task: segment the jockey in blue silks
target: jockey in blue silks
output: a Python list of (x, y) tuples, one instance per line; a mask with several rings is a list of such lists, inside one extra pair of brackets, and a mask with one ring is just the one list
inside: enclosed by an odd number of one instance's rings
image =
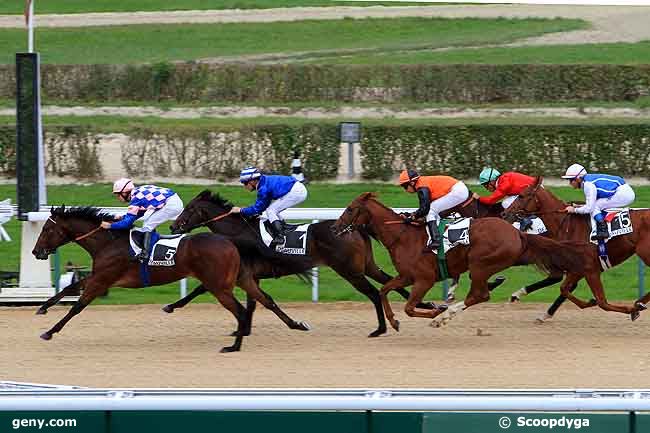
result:
[(179, 196), (172, 189), (151, 185), (135, 186), (131, 179), (123, 178), (116, 181), (113, 186), (113, 192), (120, 201), (129, 203), (126, 214), (117, 218), (119, 221), (111, 223), (106, 221), (101, 224), (102, 228), (120, 230), (130, 229), (134, 224), (136, 220), (144, 216), (144, 221), (142, 229), (144, 233), (143, 248), (136, 258), (143, 263), (149, 258), (148, 252), (151, 240), (151, 234), (157, 226), (169, 220), (174, 221), (183, 210), (183, 204)]
[(574, 189), (582, 188), (584, 192), (586, 201), (584, 205), (578, 207), (568, 206), (565, 210), (570, 213), (586, 214), (590, 214), (596, 222), (596, 239), (607, 239), (609, 234), (603, 211), (610, 208), (619, 208), (629, 206), (635, 199), (635, 194), (630, 185), (626, 183), (624, 179), (618, 176), (603, 174), (588, 174), (585, 168), (579, 164), (573, 164), (567, 170), (565, 174), (561, 177), (569, 180), (570, 184)]
[(244, 217), (249, 217), (264, 213), (263, 217), (270, 221), (273, 233), (271, 248), (285, 242), (280, 214), (284, 210), (303, 202), (307, 197), (307, 190), (304, 185), (291, 176), (275, 175), (264, 175), (256, 167), (247, 167), (240, 172), (240, 181), (248, 191), (257, 190), (257, 201), (251, 206), (242, 208), (232, 207), (231, 213), (241, 213)]

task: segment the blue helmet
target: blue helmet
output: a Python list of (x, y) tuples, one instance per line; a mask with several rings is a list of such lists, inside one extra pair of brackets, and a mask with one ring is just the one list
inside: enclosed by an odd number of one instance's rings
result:
[(252, 180), (257, 179), (261, 177), (261, 172), (255, 167), (250, 166), (245, 168), (240, 172), (240, 176), (239, 181), (244, 184), (245, 184)]

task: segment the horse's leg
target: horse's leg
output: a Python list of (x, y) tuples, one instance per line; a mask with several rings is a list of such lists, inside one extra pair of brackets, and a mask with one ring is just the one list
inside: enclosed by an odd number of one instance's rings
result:
[[(379, 294), (386, 318), (394, 329), (399, 332), (399, 321), (394, 318), (394, 313), (391, 306), (387, 296), (389, 292), (399, 287), (403, 287), (404, 283), (406, 282), (401, 275), (399, 275), (387, 282), (380, 290)], [(413, 295), (414, 291), (412, 291), (410, 295), (409, 300)], [(374, 333), (369, 336), (373, 337), (378, 335), (373, 335)], [(421, 300), (421, 298), (417, 301)]]
[(538, 290), (560, 282), (561, 282), (564, 276), (558, 276), (550, 275), (544, 279), (535, 283), (526, 286), (512, 293), (510, 300), (510, 302), (519, 302), (523, 297), (532, 293)]
[(454, 317), (471, 306), (479, 303), (486, 302), (490, 297), (489, 283), (488, 282), (489, 275), (483, 276), (476, 272), (475, 271), (471, 280), (470, 290), (464, 301), (450, 305), (448, 309), (432, 321), (431, 326), (436, 327), (444, 326)]
[(638, 313), (639, 309), (637, 305), (629, 306), (610, 304), (607, 300), (601, 280), (599, 272), (593, 272), (584, 276), (592, 292), (596, 299), (598, 307), (606, 311), (613, 311), (631, 315), (632, 320), (636, 320), (638, 317)]
[(231, 346), (222, 347), (221, 352), (223, 353), (240, 351), (243, 340), (243, 332), (245, 325), (245, 309), (234, 296), (231, 289), (222, 290), (216, 289), (208, 289), (226, 309), (230, 311), (236, 319), (238, 324), (237, 333), (234, 344)]
[[(239, 287), (246, 291), (247, 295), (253, 299), (253, 302), (257, 301), (273, 312), (291, 329), (306, 331), (311, 329), (309, 325), (305, 322), (298, 322), (289, 317), (275, 302), (270, 295), (259, 288), (256, 280), (251, 277), (240, 278), (238, 282)], [(245, 330), (248, 325), (248, 318), (245, 316), (245, 325), (243, 329)], [(252, 321), (252, 314), (250, 319)]]
[[(366, 271), (365, 275), (382, 284), (383, 285), (389, 282), (392, 278), (391, 276), (382, 270), (373, 262), (366, 264)], [(437, 309), (435, 303), (431, 302), (422, 302), (418, 304), (417, 308), (426, 309)], [(393, 289), (407, 301), (410, 295), (409, 291), (402, 287)]]
[(355, 289), (369, 298), (375, 308), (377, 317), (378, 325), (377, 329), (369, 334), (368, 337), (375, 337), (384, 334), (387, 330), (381, 298), (378, 290), (366, 279), (364, 274), (352, 272), (348, 266), (337, 263), (333, 263), (329, 266), (342, 277), (348, 281)]
[(417, 309), (417, 305), (430, 289), (431, 289), (432, 285), (430, 280), (419, 280), (414, 283), (411, 293), (411, 296), (404, 308), (405, 313), (410, 317), (435, 318), (443, 312), (447, 310), (447, 305), (443, 306), (435, 310), (420, 311)]
[(572, 274), (568, 274), (561, 286), (561, 295), (571, 301), (581, 309), (589, 308), (598, 305), (596, 300), (592, 299), (588, 301), (585, 301), (581, 299), (572, 294), (573, 288), (582, 277), (581, 275)]
[[(455, 296), (455, 292), (459, 285), (459, 277), (453, 279), (453, 283), (448, 290), (448, 295), (446, 301), (447, 303), (452, 302), (456, 299)], [(507, 279), (503, 276), (497, 276), (494, 281), (488, 282), (488, 291), (492, 291), (502, 285)]]
[[(635, 253), (639, 256), (646, 266), (650, 266), (650, 249), (646, 249), (644, 246), (648, 244), (642, 238), (637, 244)], [(637, 308), (637, 312), (632, 314), (632, 320), (636, 320), (640, 314), (639, 312), (643, 310), (647, 309), (647, 304), (650, 299), (650, 291), (642, 297), (635, 302), (636, 310)]]
[(191, 293), (171, 304), (169, 304), (163, 307), (162, 310), (167, 313), (171, 313), (178, 308), (182, 308), (198, 296), (202, 294), (208, 292), (202, 284), (194, 289)]
[[(256, 300), (247, 293), (246, 296), (246, 308), (245, 317), (244, 336), (248, 336), (251, 334), (253, 314), (256, 308), (257, 304)], [(235, 331), (230, 335), (236, 336), (237, 331)], [(259, 280), (255, 280), (257, 284), (259, 288)]]
[(36, 314), (46, 314), (48, 309), (60, 301), (64, 297), (69, 295), (73, 295), (76, 291), (82, 284), (85, 280), (85, 278), (67, 286), (58, 293), (50, 298), (37, 310)]
[(42, 334), (40, 337), (45, 340), (50, 340), (53, 334), (58, 333), (72, 317), (78, 314), (98, 296), (106, 293), (107, 287), (105, 284), (99, 285), (93, 281), (91, 277), (88, 277), (84, 286), (84, 290), (80, 297), (73, 305), (67, 314), (48, 331)]
[[(534, 320), (538, 323), (543, 323), (553, 318), (554, 315), (562, 304), (567, 300), (567, 297), (561, 294), (555, 300), (545, 313), (544, 313)], [(577, 287), (577, 283), (573, 283), (569, 288), (569, 292), (573, 293)]]

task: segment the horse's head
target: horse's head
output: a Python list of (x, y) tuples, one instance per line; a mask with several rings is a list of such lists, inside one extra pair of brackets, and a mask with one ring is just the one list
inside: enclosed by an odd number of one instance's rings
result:
[(523, 190), (512, 204), (508, 208), (503, 211), (502, 216), (505, 220), (512, 223), (526, 216), (540, 212), (542, 206), (538, 196), (542, 189), (543, 177), (540, 176), (536, 178), (536, 182)]
[(373, 193), (367, 192), (360, 195), (351, 202), (349, 206), (345, 209), (343, 213), (331, 227), (332, 231), (338, 236), (352, 231), (361, 226), (368, 224), (370, 220), (370, 212), (368, 208), (369, 199), (374, 199), (377, 195)]
[(218, 194), (214, 194), (209, 190), (204, 190), (189, 202), (182, 212), (170, 227), (171, 232), (174, 234), (187, 233), (196, 228), (206, 225), (213, 218), (218, 216), (227, 214), (232, 208), (232, 204), (223, 198)]
[(64, 205), (58, 208), (51, 208), (51, 212), (50, 216), (44, 225), (37, 241), (33, 249), (32, 253), (37, 259), (44, 260), (58, 248), (68, 243), (87, 236), (92, 231), (98, 228), (102, 221), (113, 221), (114, 219), (111, 214), (102, 213), (100, 209), (89, 207), (74, 207), (66, 209)]

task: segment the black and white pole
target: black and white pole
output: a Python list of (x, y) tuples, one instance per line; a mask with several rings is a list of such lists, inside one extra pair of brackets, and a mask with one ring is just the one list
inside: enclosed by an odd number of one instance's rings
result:
[(304, 174), (302, 170), (302, 164), (300, 159), (300, 155), (298, 151), (294, 151), (294, 154), (291, 166), (292, 171), (291, 176), (303, 184), (305, 180)]

